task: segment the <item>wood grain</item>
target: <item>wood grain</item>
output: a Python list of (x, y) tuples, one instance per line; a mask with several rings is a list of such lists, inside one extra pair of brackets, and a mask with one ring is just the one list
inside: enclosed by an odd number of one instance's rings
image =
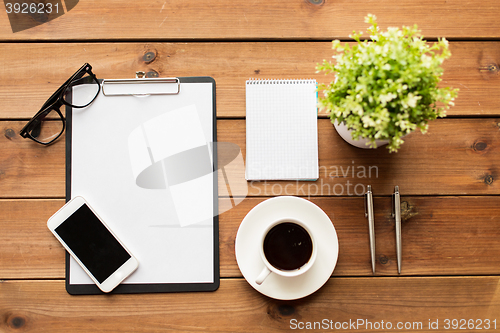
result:
[[(415, 132), (405, 137), (405, 141), (398, 153), (390, 153), (383, 147), (376, 149), (359, 149), (348, 144), (341, 139), (327, 119), (320, 119), (318, 123), (319, 149), (319, 164), (320, 178), (315, 182), (295, 182), (275, 181), (249, 182), (246, 188), (234, 188), (233, 192), (243, 195), (248, 188), (248, 195), (255, 196), (295, 195), (302, 196), (341, 196), (362, 195), (367, 184), (371, 184), (378, 195), (388, 195), (393, 193), (394, 185), (398, 185), (407, 194), (430, 195), (441, 194), (465, 195), (478, 194), (496, 194), (500, 190), (497, 181), (497, 160), (500, 135), (499, 119), (443, 119), (435, 121), (430, 125), (428, 133)], [(218, 141), (238, 143), (245, 153), (245, 126), (244, 121), (220, 120)], [(230, 132), (224, 130), (231, 127)]]
[[(330, 59), (333, 54), (330, 42), (256, 42), (229, 43), (35, 43), (4, 44), (0, 49), (0, 62), (5, 65), (0, 68), (0, 98), (3, 102), (0, 111), (0, 118), (16, 119), (32, 117), (51, 94), (73, 73), (85, 62), (90, 62), (98, 78), (132, 78), (138, 70), (165, 77), (178, 76), (212, 76), (217, 82), (217, 117), (245, 117), (245, 81), (250, 78), (268, 79), (273, 78), (313, 78), (322, 83), (333, 81), (333, 76), (316, 73), (316, 65), (326, 59)], [(455, 106), (448, 111), (449, 116), (500, 116), (500, 99), (497, 93), (500, 89), (500, 42), (450, 42), (452, 57), (443, 63), (444, 73), (442, 85), (461, 89)], [(143, 58), (149, 51), (156, 55), (153, 60)], [(326, 117), (326, 112), (320, 112), (321, 117)]]
[[(328, 119), (318, 120), (320, 179), (315, 182), (282, 181), (248, 182), (231, 188), (233, 195), (267, 196), (286, 195), (309, 196), (345, 196), (362, 195), (370, 183), (378, 196), (392, 194), (394, 185), (399, 185), (406, 195), (471, 195), (500, 194), (499, 176), (500, 119), (481, 119), (442, 119), (434, 121), (425, 135), (417, 131), (407, 136), (400, 152), (391, 154), (383, 147), (375, 150), (355, 148), (346, 143), (338, 135)], [(21, 197), (42, 198), (65, 197), (65, 146), (64, 137), (50, 147), (44, 147), (21, 137), (17, 133), (25, 123), (13, 121), (5, 121), (0, 123), (3, 134), (0, 138), (0, 198)], [(237, 144), (245, 155), (245, 120), (218, 120), (218, 141)], [(244, 176), (243, 169), (227, 176), (242, 180)], [(220, 177), (219, 187), (225, 187), (224, 178)]]
[(64, 134), (55, 144), (47, 147), (41, 145), (31, 140), (22, 138), (18, 133), (26, 122), (7, 122), (1, 121), (0, 126), (1, 131), (0, 140), (0, 196), (13, 198), (26, 197), (36, 198), (39, 197), (59, 197), (64, 198), (65, 194), (65, 138)]
[(401, 0), (397, 2), (386, 0), (377, 1), (376, 6), (370, 6), (364, 1), (330, 1), (284, 0), (271, 2), (262, 0), (252, 1), (238, 1), (222, 0), (214, 2), (202, 2), (194, 0), (154, 1), (141, 0), (132, 2), (124, 0), (105, 1), (90, 0), (79, 2), (75, 8), (54, 20), (47, 22), (48, 17), (41, 15), (31, 17), (34, 22), (45, 23), (29, 29), (14, 33), (5, 12), (2, 11), (0, 23), (0, 40), (133, 40), (224, 39), (266, 39), (270, 38), (291, 39), (317, 39), (346, 38), (355, 30), (366, 31), (367, 24), (363, 21), (368, 12), (377, 15), (381, 27), (418, 24), (425, 36), (432, 37), (465, 38), (500, 38), (500, 26), (497, 17), (500, 7), (498, 1), (492, 0), (457, 1), (444, 1), (440, 2), (425, 0), (417, 2), (410, 0)]
[[(466, 197), (415, 197), (402, 195), (402, 205), (403, 275), (411, 276), (426, 275), (439, 275), (500, 274), (500, 196)], [(46, 227), (46, 220), (64, 204), (64, 200), (0, 200), (0, 224), (2, 228), (0, 239), (2, 246), (0, 253), (0, 279), (64, 279), (64, 250)], [(364, 213), (364, 203), (362, 197), (342, 198), (320, 198), (312, 197), (311, 201), (320, 207), (330, 217), (338, 234), (340, 249), (339, 258), (333, 276), (371, 276), (367, 223)], [(220, 215), (220, 233), (219, 240), (221, 277), (242, 277), (236, 262), (234, 247), (237, 230), (248, 211), (267, 198), (247, 198), (235, 208)], [(376, 275), (397, 275), (395, 247), (394, 220), (391, 216), (391, 200), (386, 197), (375, 197), (376, 239)], [(228, 199), (221, 199), (221, 205), (225, 204)]]
[[(378, 1), (286, 0), (275, 1), (117, 0), (82, 0), (69, 12), (49, 22), (43, 14), (25, 18), (40, 25), (14, 33), (7, 13), (0, 11), (0, 228), (0, 332), (279, 332), (317, 326), (307, 331), (353, 331), (350, 322), (363, 323), (356, 328), (368, 332), (391, 331), (399, 322), (413, 326), (402, 331), (445, 331), (447, 319), (466, 319), (465, 331), (483, 332), (488, 318), (490, 331), (500, 331), (500, 153), (500, 25), (498, 0), (446, 1), (382, 0)], [(351, 31), (366, 31), (365, 17), (369, 12), (377, 15), (380, 28), (416, 24), (430, 41), (442, 36), (450, 39), (451, 58), (444, 63), (443, 85), (461, 89), (455, 106), (448, 112), (449, 118), (432, 122), (428, 134), (411, 133), (399, 153), (390, 155), (385, 149), (363, 150), (351, 147), (338, 136), (323, 111), (318, 115), (320, 178), (317, 182), (253, 182), (231, 188), (232, 193), (246, 198), (237, 206), (220, 215), (220, 258), (221, 286), (217, 292), (90, 296), (69, 296), (64, 287), (64, 250), (46, 227), (46, 220), (65, 203), (65, 137), (47, 148), (19, 137), (18, 132), (48, 98), (83, 62), (91, 63), (98, 78), (132, 78), (138, 70), (158, 77), (211, 75), (217, 82), (218, 141), (236, 143), (245, 157), (245, 81), (250, 78), (312, 78), (325, 83), (334, 79), (314, 71), (317, 63), (332, 56), (331, 39), (349, 40)], [(337, 266), (328, 282), (316, 293), (298, 301), (277, 301), (257, 293), (242, 277), (235, 259), (234, 244), (238, 228), (245, 215), (259, 203), (274, 195), (297, 195), (309, 199), (323, 209), (332, 220), (339, 237), (340, 251)], [(369, 183), (374, 191), (376, 234), (376, 276), (372, 276), (362, 193)], [(396, 269), (394, 223), (389, 196), (398, 184), (402, 194), (403, 272), (399, 277)], [(230, 176), (243, 181), (243, 170), (228, 169)], [(225, 197), (219, 199), (220, 207), (228, 207), (232, 202)]]
[(64, 278), (64, 263), (65, 251), (63, 247), (51, 233), (47, 227), (47, 220), (59, 209), (64, 205), (65, 200), (0, 200), (0, 224), (3, 230), (0, 236), (2, 247), (0, 254), (0, 279), (19, 278), (35, 279), (44, 278)]
[[(500, 274), (500, 243), (500, 197), (414, 197), (402, 195), (402, 232), (403, 256), (402, 275), (445, 275)], [(321, 208), (330, 218), (337, 232), (340, 246), (338, 263), (334, 271), (334, 276), (372, 276), (370, 259), (367, 221), (364, 215), (364, 197), (340, 198), (323, 198), (311, 197), (310, 200)], [(397, 268), (394, 223), (391, 213), (391, 199), (386, 197), (375, 197), (374, 202), (376, 237), (376, 275), (397, 275)], [(235, 236), (241, 221), (250, 210), (265, 199), (247, 198), (236, 208), (223, 213), (220, 217), (220, 230), (221, 270), (223, 276), (241, 276), (235, 261), (234, 246)]]
[[(399, 322), (407, 326), (405, 331), (431, 331), (429, 325), (436, 322), (440, 331), (444, 331), (447, 319), (474, 319), (474, 325), (467, 332), (475, 332), (479, 324), (475, 319), (482, 319), (480, 329), (485, 330), (484, 319), (490, 319), (490, 331), (498, 330), (498, 314), (500, 310), (500, 279), (496, 277), (456, 277), (452, 278), (332, 278), (319, 291), (304, 299), (292, 301), (278, 301), (265, 297), (254, 290), (242, 279), (223, 280), (218, 291), (210, 293), (156, 294), (140, 295), (141, 303), (137, 303), (138, 295), (72, 296), (66, 294), (63, 281), (5, 281), (0, 284), (0, 331), (7, 332), (48, 331), (53, 332), (105, 332), (109, 331), (144, 332), (172, 331), (177, 332), (281, 332), (318, 323), (315, 331), (335, 331), (335, 325), (356, 322), (356, 328), (367, 332), (386, 331), (389, 323), (393, 330)], [(493, 322), (496, 318), (496, 328)]]

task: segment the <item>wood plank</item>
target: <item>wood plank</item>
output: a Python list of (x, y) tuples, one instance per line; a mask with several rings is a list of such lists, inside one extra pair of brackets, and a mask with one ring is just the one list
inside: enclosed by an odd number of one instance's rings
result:
[[(246, 188), (232, 188), (234, 194), (243, 195), (258, 196), (293, 195), (302, 196), (341, 196), (362, 195), (367, 184), (371, 184), (378, 195), (389, 195), (393, 193), (394, 185), (399, 185), (404, 193), (410, 195), (458, 195), (499, 194), (500, 186), (497, 181), (498, 177), (500, 125), (499, 119), (439, 119), (430, 124), (428, 133), (414, 132), (405, 137), (405, 141), (398, 153), (389, 153), (386, 148), (372, 149), (362, 149), (351, 146), (342, 140), (327, 119), (320, 119), (318, 123), (319, 149), (319, 165), (320, 177), (316, 182), (256, 181), (247, 183)], [(219, 120), (218, 140), (222, 142), (233, 142), (240, 146), (245, 157), (245, 121)]]
[(0, 251), (0, 279), (19, 278), (35, 279), (40, 278), (49, 279), (64, 278), (64, 260), (65, 252), (63, 247), (51, 233), (47, 227), (47, 220), (60, 208), (64, 205), (64, 200), (0, 200), (0, 224), (3, 230), (0, 236), (0, 243), (2, 247)]
[[(210, 293), (191, 293), (85, 296), (69, 296), (64, 289), (64, 281), (3, 281), (0, 285), (0, 330), (5, 332), (18, 331), (82, 332), (95, 331), (157, 332), (165, 330), (179, 332), (280, 332), (316, 324), (315, 331), (340, 330), (342, 325), (357, 329), (369, 332), (386, 331), (397, 328), (399, 322), (404, 331), (431, 331), (434, 327), (443, 332), (453, 319), (464, 319), (467, 332), (485, 331), (489, 319), (489, 330), (495, 331), (499, 330), (500, 294), (500, 277), (455, 277), (451, 278), (331, 278), (319, 291), (304, 299), (293, 301), (279, 301), (268, 298), (255, 291), (242, 279), (223, 280), (218, 291)], [(469, 318), (474, 325), (467, 327)]]
[(0, 200), (0, 224), (3, 230), (0, 236), (0, 242), (2, 246), (0, 252), (0, 279), (19, 278), (33, 279), (40, 278), (65, 278), (65, 268), (64, 263), (65, 251), (63, 247), (51, 233), (47, 227), (47, 219), (64, 205), (65, 200)]
[[(309, 196), (343, 196), (362, 195), (368, 183), (372, 185), (377, 195), (390, 195), (394, 185), (399, 185), (406, 195), (469, 195), (500, 194), (499, 172), (500, 156), (498, 152), (500, 145), (500, 119), (481, 119), (439, 119), (432, 123), (427, 134), (416, 132), (407, 136), (400, 152), (391, 154), (383, 147), (375, 150), (354, 148), (342, 140), (327, 119), (319, 119), (319, 147), (320, 179), (315, 182), (295, 182), (291, 181), (241, 182), (245, 185), (231, 187), (233, 195), (267, 196), (286, 195)], [(3, 134), (0, 138), (0, 198), (20, 197), (41, 198), (65, 197), (65, 146), (64, 137), (50, 147), (44, 147), (27, 139), (23, 139), (17, 134), (25, 123), (15, 121), (2, 121), (1, 125)], [(245, 120), (218, 120), (218, 141), (237, 144), (245, 155)], [(242, 180), (244, 176), (243, 170), (230, 171), (229, 177)], [(223, 177), (219, 177), (219, 187), (225, 186)]]
[[(412, 276), (423, 275), (500, 275), (500, 196), (464, 197), (418, 197), (406, 196), (402, 194), (402, 224), (403, 258), (402, 275)], [(0, 235), (0, 279), (64, 279), (64, 250), (46, 227), (46, 220), (64, 204), (64, 200), (0, 200), (0, 224), (2, 228)], [(332, 220), (338, 234), (340, 247), (339, 259), (333, 276), (372, 276), (368, 240), (367, 222), (364, 216), (364, 205), (362, 197), (338, 198), (319, 198), (313, 197), (309, 199), (323, 209)], [(376, 275), (397, 275), (395, 246), (394, 221), (391, 217), (391, 199), (377, 196), (374, 201), (376, 224)], [(220, 215), (220, 271), (222, 277), (242, 277), (236, 262), (234, 247), (236, 234), (242, 220), (249, 211), (266, 198), (247, 198), (236, 207)], [(221, 206), (228, 204), (228, 199), (220, 199)]]
[[(219, 117), (245, 117), (245, 81), (250, 78), (268, 79), (273, 78), (313, 78), (322, 83), (332, 81), (334, 77), (315, 72), (316, 64), (332, 57), (331, 42), (290, 43), (276, 42), (246, 43), (81, 43), (77, 44), (37, 43), (4, 44), (0, 51), (0, 62), (6, 65), (0, 68), (0, 99), (4, 102), (0, 112), (0, 118), (8, 119), (31, 118), (50, 95), (77, 69), (86, 61), (92, 64), (98, 78), (131, 78), (138, 70), (155, 73), (162, 77), (207, 75), (214, 77), (217, 83), (217, 113)], [(443, 85), (461, 89), (455, 106), (449, 110), (448, 115), (453, 116), (487, 115), (500, 116), (500, 99), (497, 93), (500, 89), (500, 42), (451, 42), (450, 46), (453, 56), (444, 63)], [(152, 62), (143, 57), (150, 51), (157, 55)], [(326, 117), (324, 111), (321, 116)]]
[[(377, 1), (377, 6), (367, 6), (366, 1), (357, 0), (345, 2), (325, 1), (270, 1), (259, 0), (250, 2), (225, 0), (201, 3), (195, 0), (157, 1), (140, 0), (132, 2), (124, 0), (115, 0), (111, 2), (90, 0), (77, 3), (75, 8), (54, 20), (48, 21), (51, 17), (44, 15), (32, 16), (28, 21), (41, 24), (32, 28), (14, 33), (5, 12), (1, 14), (3, 18), (0, 22), (0, 40), (103, 40), (124, 39), (128, 40), (179, 39), (252, 39), (275, 38), (298, 39), (329, 39), (335, 37), (347, 38), (352, 31), (367, 30), (363, 18), (369, 13), (377, 15), (381, 27), (418, 24), (427, 37), (471, 38), (500, 38), (500, 26), (497, 17), (500, 7), (498, 0), (448, 1), (439, 2), (428, 0), (416, 2), (411, 0), (401, 0), (397, 2), (386, 0)], [(17, 17), (13, 24), (20, 25)], [(18, 14), (25, 19), (28, 14)]]
[(2, 121), (0, 124), (2, 131), (0, 137), (0, 196), (5, 197), (29, 197), (33, 198), (42, 197), (59, 197), (64, 198), (65, 194), (65, 138), (64, 133), (56, 143), (46, 147), (27, 139), (23, 138), (18, 134), (26, 122), (6, 122)]
[[(461, 275), (492, 274), (496, 275), (500, 273), (500, 242), (500, 197), (419, 197), (405, 196), (402, 191), (402, 234), (403, 252), (402, 275)], [(329, 216), (337, 231), (340, 246), (338, 263), (334, 271), (334, 276), (372, 276), (370, 259), (367, 221), (364, 215), (364, 197), (338, 198), (323, 198), (311, 197), (310, 200), (321, 208)], [(376, 275), (397, 275), (397, 266), (395, 241), (394, 220), (391, 216), (391, 199), (386, 197), (375, 197), (374, 202), (376, 237)], [(237, 231), (242, 220), (249, 211), (264, 199), (247, 198), (237, 207), (224, 213), (220, 217), (221, 272), (226, 276), (241, 276), (235, 260), (234, 243)]]

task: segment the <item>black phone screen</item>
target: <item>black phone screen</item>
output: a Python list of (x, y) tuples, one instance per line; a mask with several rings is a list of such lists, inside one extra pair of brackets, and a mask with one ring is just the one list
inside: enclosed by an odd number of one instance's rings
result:
[(55, 229), (55, 231), (96, 279), (99, 283), (103, 282), (127, 261), (132, 257), (129, 254), (89, 208), (85, 203), (78, 209), (72, 215)]

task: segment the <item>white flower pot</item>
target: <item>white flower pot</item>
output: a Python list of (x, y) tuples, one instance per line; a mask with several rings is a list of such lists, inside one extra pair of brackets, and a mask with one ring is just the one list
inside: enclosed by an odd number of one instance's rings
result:
[[(348, 129), (346, 125), (343, 123), (339, 124), (337, 120), (336, 121), (335, 119), (334, 126), (338, 133), (345, 141), (354, 146), (358, 148), (368, 149), (372, 149), (372, 148), (369, 144), (370, 140), (365, 138), (361, 138), (358, 140), (354, 140), (351, 133), (352, 131)], [(389, 140), (375, 140), (377, 147), (379, 147), (385, 145), (389, 143)]]

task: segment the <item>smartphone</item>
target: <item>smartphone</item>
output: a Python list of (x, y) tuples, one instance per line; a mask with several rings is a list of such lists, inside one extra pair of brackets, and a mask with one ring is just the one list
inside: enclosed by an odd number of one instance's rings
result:
[(48, 220), (47, 224), (49, 229), (71, 255), (92, 279), (103, 292), (110, 292), (135, 270), (139, 266), (136, 259), (82, 197), (77, 196), (67, 203)]

